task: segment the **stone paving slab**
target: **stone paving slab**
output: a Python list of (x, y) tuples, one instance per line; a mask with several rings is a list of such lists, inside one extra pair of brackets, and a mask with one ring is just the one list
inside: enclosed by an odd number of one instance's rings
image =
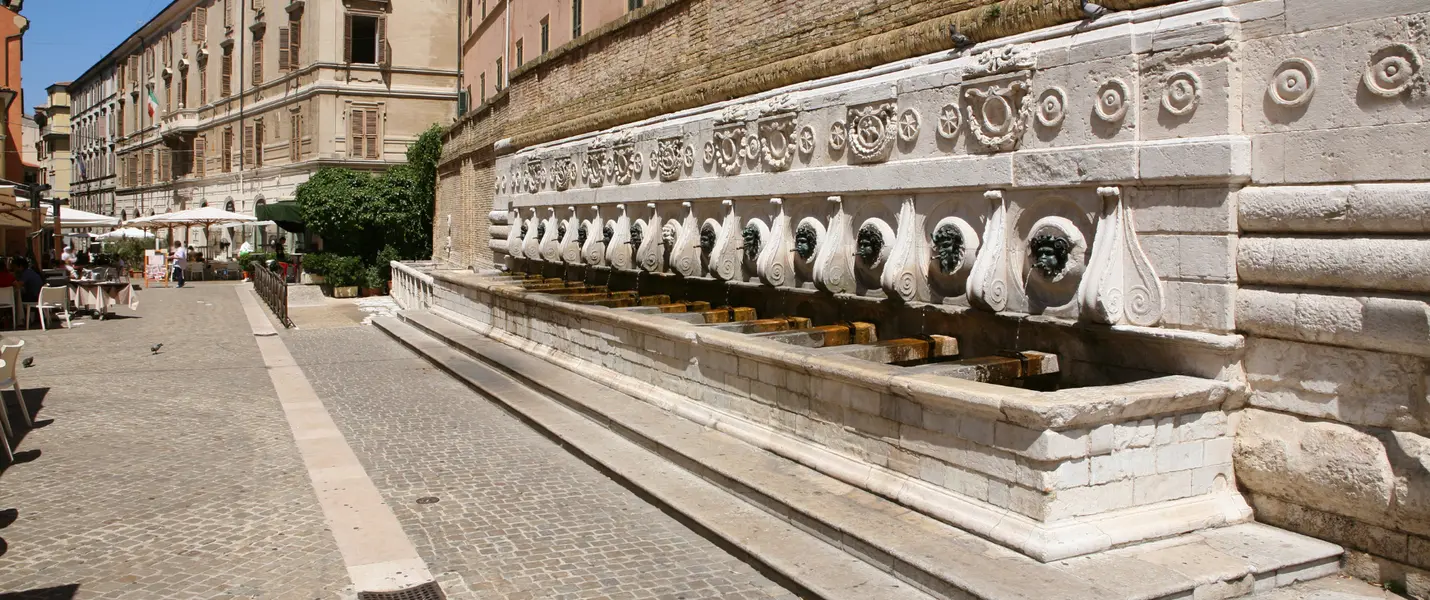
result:
[[(0, 509), (15, 509), (15, 521), (1, 529), (0, 596), (35, 599), (336, 599), (348, 585), (346, 572), (320, 511), (230, 283), (195, 283), (183, 289), (151, 289), (140, 292), (139, 311), (118, 308), (120, 318), (101, 322), (83, 318), (70, 330), (3, 332), (6, 339), (26, 340), (25, 356), (35, 357), (34, 367), (18, 372), (29, 403), (39, 404), (39, 428), (25, 433), (18, 450), (30, 460), (8, 467), (0, 476)], [(148, 351), (153, 343), (165, 344), (158, 355)]]
[[(370, 326), (280, 332), (334, 419), (432, 571), (440, 576), (460, 575), (477, 598), (506, 599), (742, 599), (795, 598), (792, 593), (566, 451), (492, 403), (485, 400)], [(416, 500), (430, 497), (437, 501), (419, 505)]]

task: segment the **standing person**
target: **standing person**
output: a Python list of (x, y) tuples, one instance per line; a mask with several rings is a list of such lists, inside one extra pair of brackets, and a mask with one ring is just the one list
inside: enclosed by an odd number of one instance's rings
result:
[(184, 273), (187, 263), (188, 252), (182, 241), (175, 240), (173, 244), (173, 250), (171, 255), (173, 274), (172, 278), (176, 283), (178, 288), (182, 288), (185, 286)]

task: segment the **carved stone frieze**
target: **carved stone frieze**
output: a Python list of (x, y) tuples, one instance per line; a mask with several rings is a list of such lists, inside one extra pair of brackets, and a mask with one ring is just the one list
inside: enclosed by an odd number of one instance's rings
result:
[(831, 150), (837, 153), (843, 151), (847, 143), (848, 130), (844, 121), (837, 121), (831, 124), (829, 134), (828, 145)]
[(551, 180), (553, 188), (558, 191), (565, 191), (571, 188), (577, 182), (578, 176), (577, 169), (573, 158), (569, 156), (554, 158), (551, 171)]
[(546, 175), (543, 158), (533, 157), (522, 162), (522, 191), (529, 193), (536, 193), (542, 190), (546, 182)]
[(1100, 323), (1155, 326), (1162, 320), (1164, 295), (1161, 283), (1150, 261), (1140, 246), (1132, 216), (1119, 187), (1101, 187), (1097, 191), (1104, 204), (1093, 245), (1092, 255), (1082, 280), (1078, 295), (1081, 303), (1083, 317)]
[(722, 175), (733, 176), (741, 173), (743, 161), (749, 157), (746, 146), (747, 131), (744, 125), (729, 127), (714, 130), (713, 139), (712, 145), (717, 172)]
[(1045, 90), (1040, 96), (1037, 103), (1036, 116), (1038, 122), (1042, 127), (1051, 128), (1060, 127), (1066, 117), (1067, 99), (1065, 91), (1061, 87), (1053, 86)]
[(799, 129), (796, 135), (796, 143), (798, 151), (801, 155), (808, 157), (814, 152), (816, 145), (815, 135), (813, 127), (807, 125)]
[(828, 293), (852, 293), (856, 287), (854, 266), (855, 240), (851, 216), (844, 211), (841, 196), (832, 196), (828, 198), (832, 210), (825, 235), (821, 235), (814, 260), (813, 277), (816, 287)]
[(856, 107), (850, 107), (848, 111), (848, 145), (852, 153), (853, 162), (862, 163), (874, 163), (886, 161), (891, 153), (895, 139), (899, 136), (899, 125), (895, 118), (896, 103), (892, 101), (884, 101)]
[(1001, 84), (992, 82), (981, 86), (966, 88), (964, 92), (965, 107), (970, 130), (983, 146), (996, 150), (1012, 150), (1017, 146), (1026, 130), (1032, 111), (1029, 82), (1025, 79), (1014, 79)]
[(601, 187), (610, 177), (613, 171), (610, 156), (608, 149), (594, 146), (586, 151), (581, 173), (586, 183), (591, 187)]
[(790, 218), (785, 212), (782, 199), (773, 197), (770, 202), (775, 212), (772, 216), (769, 234), (759, 250), (756, 260), (756, 268), (761, 281), (767, 285), (778, 287), (792, 287), (795, 278), (794, 265), (794, 233)]
[(628, 142), (613, 147), (611, 155), (611, 179), (619, 185), (628, 185), (643, 171), (643, 162), (641, 154), (637, 151), (634, 142)]
[(789, 169), (792, 164), (797, 148), (794, 142), (795, 121), (792, 115), (780, 118), (770, 119), (759, 122), (758, 126), (760, 151), (759, 155), (767, 170), (777, 172)]
[(941, 138), (948, 139), (953, 139), (956, 135), (962, 123), (960, 108), (956, 103), (951, 103), (944, 106), (941, 110), (939, 117), (938, 134)]
[(914, 198), (908, 197), (903, 202), (897, 217), (897, 227), (894, 240), (880, 278), (881, 285), (888, 297), (908, 302), (925, 302), (931, 300), (931, 294), (928, 269), (929, 265), (930, 248), (924, 226), (925, 217), (916, 210)]
[(694, 162), (694, 155), (693, 148), (688, 144), (683, 136), (677, 136), (658, 140), (656, 150), (651, 160), (650, 168), (653, 175), (657, 176), (660, 181), (668, 182), (677, 180), (685, 169), (693, 168)]
[(920, 130), (921, 120), (919, 112), (916, 109), (910, 108), (901, 112), (896, 123), (897, 134), (899, 140), (905, 143), (912, 143), (917, 140)]
[(701, 233), (691, 202), (683, 202), (682, 207), (685, 213), (683, 219), (679, 222), (675, 238), (670, 247), (668, 258), (669, 267), (676, 273), (685, 277), (695, 277), (701, 275)]
[(967, 72), (966, 78), (972, 78), (998, 74), (1018, 70), (1033, 69), (1036, 65), (1036, 57), (1029, 44), (1013, 44), (980, 52), (974, 57), (975, 63)]

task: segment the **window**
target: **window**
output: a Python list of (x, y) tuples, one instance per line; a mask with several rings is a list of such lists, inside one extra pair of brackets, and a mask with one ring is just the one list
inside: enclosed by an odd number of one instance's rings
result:
[(167, 148), (156, 148), (155, 152), (159, 155), (159, 183), (170, 181), (173, 173), (172, 166), (173, 151)]
[(296, 13), (290, 18), (289, 27), (289, 70), (298, 70), (302, 65), (300, 52), (302, 37), (302, 13)]
[(233, 156), (233, 140), (234, 134), (232, 126), (224, 128), (223, 139), (221, 172), (226, 173), (231, 172)]
[(575, 39), (580, 37), (582, 33), (582, 0), (572, 0), (572, 38)]
[(487, 96), (486, 80), (485, 73), (480, 73), (478, 85), (480, 89), (480, 103), (485, 104)]
[(231, 8), (231, 0), (222, 0), (222, 8), (224, 15), (224, 26), (227, 28), (233, 28), (233, 12)]
[(143, 178), (142, 185), (149, 185), (153, 183), (154, 177), (154, 156), (152, 152), (145, 152), (143, 155)]
[(524, 62), (524, 43), (522, 39), (518, 39), (515, 44), (515, 65), (518, 69)]
[(290, 69), (291, 54), (290, 39), (290, 28), (279, 28), (279, 72), (288, 72)]
[(117, 122), (118, 124), (117, 133), (120, 137), (124, 135), (124, 104), (118, 104), (116, 108)]
[(644, 0), (627, 0), (628, 7), (628, 11), (634, 10), (643, 7), (644, 3)]
[(255, 86), (263, 83), (263, 43), (264, 41), (262, 37), (255, 37), (252, 44), (253, 63), (252, 64), (252, 79)]
[(469, 35), (474, 30), (475, 16), (473, 13), (473, 4), (472, 0), (466, 0), (466, 14), (468, 22), (468, 26), (467, 30)]
[(221, 74), (220, 97), (225, 98), (231, 96), (233, 59), (232, 52), (232, 46), (224, 48), (221, 66)]
[(191, 30), (192, 36), (192, 41), (200, 44), (206, 41), (207, 15), (207, 7), (201, 6), (195, 9), (193, 21), (193, 26)]
[(350, 134), (348, 142), (348, 154), (350, 158), (360, 158), (377, 159), (381, 158), (381, 152), (378, 128), (380, 123), (380, 116), (377, 108), (368, 108), (358, 109), (351, 109), (349, 118)]
[(164, 87), (165, 93), (163, 110), (159, 112), (162, 114), (170, 113), (173, 106), (173, 87), (171, 78), (164, 81)]
[(542, 18), (540, 22), (540, 50), (543, 55), (549, 51), (550, 36), (549, 35), (549, 16)]
[(207, 135), (197, 136), (194, 142), (194, 169), (195, 175), (199, 178), (205, 177), (206, 173), (206, 161), (207, 139)]
[(386, 17), (380, 16), (356, 15), (348, 14), (345, 21), (345, 62), (357, 64), (386, 64)]
[(255, 122), (253, 130), (254, 131), (253, 148), (253, 165), (256, 167), (262, 167), (264, 160), (265, 130), (264, 120), (260, 119)]
[(503, 62), (503, 58), (499, 57), (496, 60), (496, 75), (494, 83), (494, 89), (498, 94), (502, 90), (504, 77)]
[(179, 94), (178, 103), (178, 108), (183, 109), (188, 108), (188, 79), (187, 75), (182, 75), (180, 78)]
[(302, 126), (302, 116), (301, 112), (294, 112), (290, 117), (290, 128), (289, 161), (295, 163), (301, 160)]
[(484, 20), (488, 13), (487, 0), (481, 0), (481, 15)]
[(203, 61), (198, 66), (199, 100), (199, 105), (207, 104), (208, 96), (207, 73), (207, 62)]

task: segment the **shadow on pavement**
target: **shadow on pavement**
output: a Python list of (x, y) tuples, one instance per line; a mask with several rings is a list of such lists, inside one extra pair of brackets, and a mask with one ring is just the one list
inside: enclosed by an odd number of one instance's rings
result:
[(71, 600), (76, 597), (80, 584), (69, 584), (69, 585), (7, 593), (0, 593), (0, 600)]
[[(0, 392), (0, 402), (5, 402), (5, 410), (10, 418), (10, 424), (14, 433), (8, 440), (12, 448), (17, 448), (25, 437), (31, 430), (46, 427), (52, 423), (54, 419), (44, 420), (37, 419), (50, 387), (21, 389), (21, 397), (17, 399), (12, 391)], [(0, 463), (0, 475), (11, 465), (32, 462), (42, 454), (39, 449), (14, 452), (14, 462), (9, 464)], [(23, 402), (34, 422), (33, 428), (24, 424), (24, 418), (19, 412), (20, 402)], [(4, 600), (2, 595), (0, 600)]]

